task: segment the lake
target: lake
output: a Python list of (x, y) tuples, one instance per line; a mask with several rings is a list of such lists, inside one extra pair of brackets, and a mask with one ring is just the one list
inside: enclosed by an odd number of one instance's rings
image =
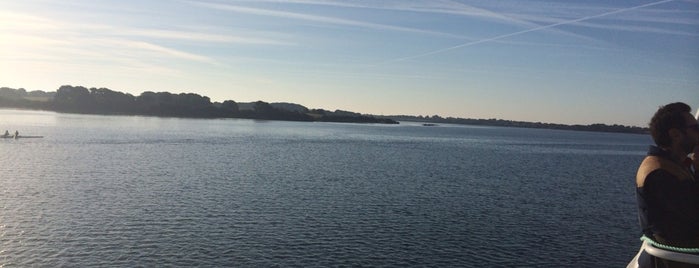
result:
[(641, 247), (633, 187), (636, 170), (652, 140), (645, 135), (452, 125), (428, 127), (408, 122), (391, 125), (264, 121), (226, 119), (216, 120), (67, 114), (0, 109), (0, 132), (19, 130), (20, 135), (42, 135), (42, 139), (0, 139), (0, 267), (54, 266), (81, 267), (89, 266), (110, 267), (157, 266), (312, 267), (345, 266), (420, 267), (624, 267)]

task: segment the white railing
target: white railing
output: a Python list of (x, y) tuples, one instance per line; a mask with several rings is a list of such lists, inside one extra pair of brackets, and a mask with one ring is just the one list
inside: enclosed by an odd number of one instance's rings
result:
[(644, 250), (646, 253), (659, 258), (683, 263), (694, 264), (699, 264), (699, 255), (695, 254), (687, 253), (683, 253), (662, 249), (654, 246), (645, 239), (639, 251), (631, 262), (627, 266), (627, 268), (638, 268), (638, 258)]

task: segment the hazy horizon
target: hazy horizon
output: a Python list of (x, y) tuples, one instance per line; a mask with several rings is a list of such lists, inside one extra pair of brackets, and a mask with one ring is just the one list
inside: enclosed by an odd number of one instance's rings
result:
[[(410, 117), (432, 117), (437, 116), (446, 119), (446, 118), (467, 119), (488, 120), (493, 119), (511, 121), (520, 121), (518, 120), (512, 120), (505, 118), (488, 118), (456, 117), (444, 116), (437, 114), (371, 114), (360, 111), (351, 111), (332, 108), (314, 107), (310, 107), (301, 103), (296, 103), (284, 101), (277, 102), (267, 102), (271, 104), (282, 104), (301, 105), (308, 109), (321, 109), (329, 111), (337, 111), (335, 110), (358, 113), (363, 115), (380, 116), (392, 116), (401, 117), (405, 116)], [(27, 92), (38, 91), (42, 91), (48, 93), (54, 93), (58, 90), (47, 90), (35, 89), (37, 90), (22, 88), (12, 88), (17, 90), (22, 89)], [(265, 100), (247, 101), (243, 102), (235, 100), (231, 100), (239, 104), (244, 104), (251, 105), (258, 101), (266, 102)], [(0, 109), (20, 110), (24, 110), (25, 108), (4, 107), (0, 107)], [(558, 124), (553, 122), (529, 121), (523, 121), (521, 122), (540, 123), (549, 123)], [(65, 85), (63, 86), (83, 87), (88, 89), (93, 88), (100, 88), (98, 87), (91, 87), (72, 85)], [(221, 103), (228, 100), (211, 100), (212, 103), (216, 102)], [(641, 126), (630, 126), (633, 127), (638, 127), (647, 128), (646, 124)], [(199, 94), (195, 92), (180, 92), (183, 93), (188, 93)], [(129, 93), (136, 97), (137, 97), (141, 94), (135, 94)], [(620, 125), (617, 123), (611, 123), (607, 125)], [(109, 89), (118, 92), (124, 92), (114, 89)], [(167, 92), (173, 94), (181, 94), (179, 93)], [(7, 88), (9, 87), (0, 86), (0, 88)], [(198, 94), (204, 97), (208, 97), (209, 96)], [(592, 123), (587, 125), (598, 124), (596, 123)], [(699, 110), (698, 113), (698, 117), (699, 117)]]
[(145, 91), (200, 94), (216, 101), (250, 102), (255, 101), (297, 103), (310, 108), (335, 109), (380, 115), (438, 115), (444, 117), (474, 118), (569, 124), (616, 124), (644, 127), (658, 106), (677, 101), (689, 103), (696, 112), (699, 104), (699, 2), (691, 0), (635, 1), (577, 1), (564, 3), (540, 1), (370, 1), (278, 0), (140, 1), (64, 1), (0, 1), (0, 85), (12, 88), (52, 91), (63, 85), (105, 88), (137, 95)]

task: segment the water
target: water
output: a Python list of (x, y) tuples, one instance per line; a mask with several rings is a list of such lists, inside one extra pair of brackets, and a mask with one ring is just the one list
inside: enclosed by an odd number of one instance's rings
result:
[(465, 267), (624, 267), (640, 246), (635, 206), (633, 177), (651, 139), (641, 135), (445, 125), (424, 128), (418, 124), (372, 125), (236, 120), (209, 120), (80, 115), (32, 111), (0, 110), (0, 131), (17, 129), (23, 135), (44, 135), (45, 139), (0, 139), (0, 267), (55, 266), (81, 267), (186, 266), (284, 267), (372, 266)]

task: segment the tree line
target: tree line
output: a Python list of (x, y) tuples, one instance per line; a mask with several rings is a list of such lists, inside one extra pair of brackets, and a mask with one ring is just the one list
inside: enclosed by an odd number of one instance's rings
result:
[(172, 117), (211, 118), (237, 118), (269, 120), (337, 122), (398, 124), (396, 120), (421, 122), (510, 127), (535, 128), (604, 132), (638, 133), (642, 134), (649, 133), (647, 128), (618, 125), (595, 124), (587, 125), (570, 125), (535, 122), (527, 122), (496, 119), (475, 119), (432, 116), (412, 116), (406, 115), (374, 116), (339, 110), (331, 111), (320, 109), (309, 109), (301, 105), (290, 103), (269, 103), (261, 101), (249, 103), (238, 103), (232, 100), (212, 103), (208, 97), (192, 93), (175, 94), (167, 92), (158, 92), (146, 91), (137, 96), (104, 88), (87, 88), (80, 86), (63, 85), (55, 92), (34, 91), (28, 92), (24, 89), (0, 88), (0, 107), (49, 110), (58, 112), (113, 115), (138, 115)]
[(240, 109), (239, 104), (232, 100), (212, 103), (209, 97), (193, 93), (185, 93), (175, 94), (168, 92), (158, 92), (146, 91), (137, 96), (104, 88), (88, 88), (80, 86), (63, 85), (55, 92), (32, 91), (28, 92), (24, 89), (0, 88), (0, 107), (49, 110), (58, 112), (92, 114), (117, 115), (137, 115), (171, 117), (206, 118), (238, 118), (268, 120), (345, 122), (398, 124), (394, 120), (340, 111), (310, 110), (302, 106), (293, 104), (281, 104), (277, 105), (261, 101), (250, 103), (245, 103), (245, 109)]

